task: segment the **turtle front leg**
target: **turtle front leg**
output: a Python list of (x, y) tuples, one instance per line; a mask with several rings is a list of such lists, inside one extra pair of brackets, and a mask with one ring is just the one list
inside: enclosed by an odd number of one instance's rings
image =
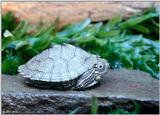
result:
[(83, 90), (87, 88), (91, 87), (97, 84), (99, 81), (101, 77), (100, 73), (99, 75), (98, 73), (94, 67), (90, 69), (85, 72), (81, 75), (77, 81), (77, 82), (74, 88), (73, 89)]

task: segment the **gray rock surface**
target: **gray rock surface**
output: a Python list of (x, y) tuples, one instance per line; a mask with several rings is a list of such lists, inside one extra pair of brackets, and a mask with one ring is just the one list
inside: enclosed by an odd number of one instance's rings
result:
[(65, 91), (51, 90), (39, 89), (27, 86), (24, 82), (23, 78), (17, 75), (17, 76), (2, 75), (2, 92), (1, 96), (2, 100), (2, 113), (36, 113), (34, 114), (43, 113), (69, 113), (76, 109), (78, 110), (77, 113), (90, 113), (91, 97), (95, 95), (98, 99), (98, 104), (100, 108), (107, 107), (115, 105), (119, 107), (129, 108), (130, 109), (134, 107), (132, 101), (135, 101), (145, 108), (156, 108), (158, 111), (159, 103), (159, 81), (153, 78), (148, 74), (143, 72), (134, 70), (135, 71), (125, 70), (110, 70), (108, 74), (104, 76), (102, 81), (100, 85), (93, 89), (82, 91), (75, 91), (71, 90)]

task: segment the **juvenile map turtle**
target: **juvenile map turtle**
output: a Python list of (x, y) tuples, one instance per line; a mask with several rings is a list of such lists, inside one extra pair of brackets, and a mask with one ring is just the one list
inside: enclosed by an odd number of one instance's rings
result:
[(43, 51), (39, 54), (34, 57), (25, 64), (20, 66), (18, 70), (21, 75), (26, 78), (25, 83), (29, 84), (36, 87), (44, 88), (61, 89), (61, 90), (66, 89), (76, 89), (80, 90), (88, 88), (94, 86), (100, 82), (101, 76), (107, 72), (109, 68), (109, 64), (106, 60), (102, 59), (98, 56), (89, 53), (78, 47), (69, 44), (65, 44), (61, 45), (53, 44), (50, 48)]

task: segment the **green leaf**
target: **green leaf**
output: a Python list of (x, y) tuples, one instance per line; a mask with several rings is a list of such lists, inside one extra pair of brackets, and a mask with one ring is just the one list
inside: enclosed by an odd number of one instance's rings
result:
[(98, 37), (102, 38), (106, 37), (110, 37), (119, 36), (120, 32), (119, 30), (113, 30), (111, 31), (107, 31), (109, 32), (104, 31), (100, 31), (95, 35)]
[(91, 23), (91, 19), (87, 18), (89, 19), (87, 19), (80, 23), (72, 24), (68, 26), (63, 30), (56, 35), (59, 37), (61, 37), (70, 36), (78, 32), (79, 32), (85, 28)]
[(10, 31), (14, 30), (14, 29), (18, 24), (15, 17), (12, 12), (8, 12), (3, 15), (2, 16), (2, 32), (3, 34), (5, 30), (9, 30)]
[(91, 114), (97, 114), (98, 113), (98, 109), (97, 98), (93, 96), (92, 99), (91, 112)]
[(77, 108), (69, 113), (69, 115), (77, 114), (75, 113), (78, 111), (80, 111), (81, 107), (77, 107)]
[(129, 114), (129, 112), (124, 110), (124, 109), (119, 108), (109, 113), (110, 114)]
[(150, 30), (148, 28), (141, 25), (134, 25), (136, 26), (132, 26), (131, 28), (145, 34), (150, 34)]
[(151, 19), (151, 21), (156, 27), (160, 28), (160, 26), (158, 22), (157, 22), (153, 19)]
[(104, 47), (103, 46), (108, 42), (103, 40), (104, 39), (94, 39), (96, 40), (96, 44), (97, 42), (100, 46)]
[[(22, 48), (22, 51), (21, 51), (24, 56), (25, 54), (26, 59), (28, 60), (32, 58), (34, 56), (40, 53), (41, 52), (37, 50), (30, 47), (27, 47), (24, 51)], [(20, 48), (19, 50), (21, 50)]]
[(90, 44), (93, 40), (94, 42), (96, 38), (95, 37), (91, 37), (85, 38), (80, 37), (75, 39), (78, 44), (87, 43), (89, 43), (90, 41)]
[(157, 74), (151, 69), (153, 68), (151, 68), (145, 63), (143, 63), (143, 66), (141, 66), (142, 69), (147, 72), (151, 73), (151, 76), (152, 74), (155, 78)]
[(60, 44), (65, 43), (69, 43), (70, 41), (71, 40), (66, 37), (60, 37), (62, 38), (57, 37), (53, 37), (55, 38), (51, 41), (54, 43)]
[(16, 50), (17, 50), (22, 47), (27, 45), (31, 45), (26, 41), (22, 40), (15, 40), (12, 38), (13, 39), (9, 38), (3, 38), (2, 43), (2, 51), (3, 51), (8, 48), (12, 48)]
[(96, 28), (93, 26), (89, 26), (85, 28), (77, 35), (83, 38), (85, 38), (89, 37), (94, 36), (94, 35), (96, 32)]
[(10, 44), (14, 41), (13, 37), (6, 37), (8, 38), (3, 38), (2, 41), (2, 51), (3, 51), (8, 47), (9, 47)]
[(31, 45), (26, 41), (20, 41), (16, 44), (15, 49), (16, 50), (24, 46), (29, 45)]
[(57, 22), (55, 22), (55, 23), (45, 30), (45, 32), (43, 33), (38, 34), (36, 37), (30, 37), (28, 40), (28, 41), (33, 48), (34, 49), (39, 50), (37, 51), (41, 51), (45, 49), (50, 45), (53, 40), (54, 39), (57, 26)]
[(98, 32), (102, 26), (104, 24), (101, 22), (97, 23), (93, 26), (96, 28), (96, 32)]
[(120, 16), (116, 16), (111, 19), (104, 27), (106, 31), (112, 30), (118, 23), (122, 21), (122, 17), (119, 15)]
[(133, 112), (130, 113), (135, 114), (139, 114), (141, 112), (141, 108), (140, 104), (139, 104), (134, 101), (133, 101), (135, 108)]
[(28, 25), (27, 21), (22, 21), (22, 23), (21, 21), (17, 27), (16, 27), (12, 33), (14, 35), (15, 39), (22, 39), (23, 36), (27, 33)]
[(119, 24), (119, 27), (122, 29), (126, 29), (130, 27), (134, 26), (148, 19), (155, 17), (159, 16), (158, 15), (157, 13), (151, 13), (144, 15), (132, 18), (131, 18), (126, 21)]

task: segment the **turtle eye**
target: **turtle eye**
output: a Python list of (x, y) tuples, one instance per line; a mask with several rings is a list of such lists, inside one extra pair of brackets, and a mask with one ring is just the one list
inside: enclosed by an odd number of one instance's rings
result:
[(98, 66), (99, 69), (102, 69), (103, 67), (102, 63), (101, 65), (100, 63)]

